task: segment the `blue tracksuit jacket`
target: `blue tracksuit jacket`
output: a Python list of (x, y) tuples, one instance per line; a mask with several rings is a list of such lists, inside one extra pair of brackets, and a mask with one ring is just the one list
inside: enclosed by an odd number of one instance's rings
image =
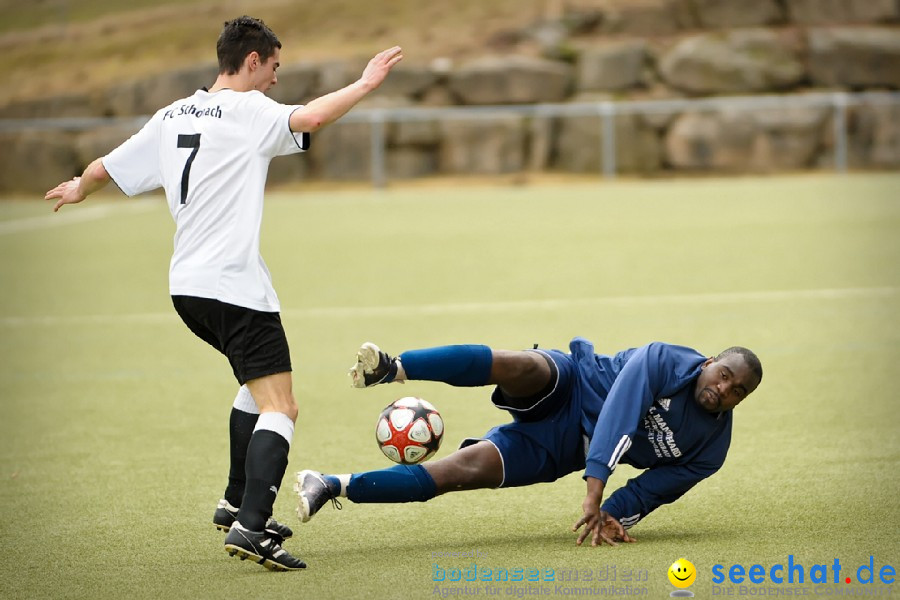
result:
[(595, 354), (593, 344), (582, 338), (574, 338), (569, 347), (577, 365), (580, 393), (582, 428), (589, 440), (585, 463), (585, 475), (606, 481), (619, 462), (646, 470), (609, 496), (602, 507), (626, 527), (633, 525), (660, 505), (673, 502), (700, 481), (716, 472), (723, 465), (730, 443), (732, 420), (731, 411), (715, 414), (706, 412), (694, 399), (694, 386), (705, 357), (691, 348), (656, 342), (609, 356)]

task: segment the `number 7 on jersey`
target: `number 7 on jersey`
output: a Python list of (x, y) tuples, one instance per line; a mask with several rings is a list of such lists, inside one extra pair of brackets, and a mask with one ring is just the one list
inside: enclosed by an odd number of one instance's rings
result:
[(177, 148), (193, 148), (185, 164), (181, 180), (181, 204), (186, 204), (186, 200), (188, 189), (190, 172), (192, 164), (200, 148), (200, 133), (194, 134), (179, 134), (177, 141)]

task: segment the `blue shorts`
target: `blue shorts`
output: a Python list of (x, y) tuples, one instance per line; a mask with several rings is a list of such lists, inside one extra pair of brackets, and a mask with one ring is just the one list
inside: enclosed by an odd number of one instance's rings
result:
[[(492, 443), (500, 453), (503, 464), (504, 475), (500, 487), (513, 487), (553, 481), (570, 473), (584, 469), (585, 465), (586, 438), (582, 430), (581, 421), (582, 412), (576, 364), (571, 355), (557, 350), (535, 350), (551, 360), (555, 364), (557, 373), (555, 385), (549, 393), (535, 398), (532, 409), (508, 409), (514, 418), (514, 422), (491, 428), (483, 438), (468, 438), (461, 443), (460, 447), (465, 447), (482, 440)], [(502, 395), (497, 388), (492, 395), (493, 402), (500, 408), (504, 408)], [(537, 420), (529, 420), (529, 411), (539, 412), (542, 416)]]

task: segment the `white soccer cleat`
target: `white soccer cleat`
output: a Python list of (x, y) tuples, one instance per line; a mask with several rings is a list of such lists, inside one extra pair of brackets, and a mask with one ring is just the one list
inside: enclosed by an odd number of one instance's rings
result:
[(357, 388), (365, 388), (379, 384), (392, 382), (397, 375), (398, 367), (398, 360), (384, 352), (374, 343), (367, 342), (362, 345), (357, 353), (357, 359), (356, 364), (352, 366), (348, 373), (351, 379), (351, 386)]

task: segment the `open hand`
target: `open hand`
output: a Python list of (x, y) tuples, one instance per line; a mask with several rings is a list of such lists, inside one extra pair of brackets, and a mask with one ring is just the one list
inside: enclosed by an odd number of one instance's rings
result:
[(379, 53), (372, 58), (364, 70), (360, 79), (369, 85), (373, 88), (378, 87), (382, 83), (393, 66), (403, 59), (402, 49), (398, 46), (394, 46)]
[(84, 200), (86, 196), (80, 189), (80, 177), (75, 177), (72, 179), (61, 183), (54, 188), (48, 191), (45, 195), (45, 200), (58, 199), (53, 209), (56, 213), (62, 205), (78, 203)]
[(581, 545), (590, 535), (591, 539), (591, 546), (599, 546), (605, 543), (611, 546), (616, 546), (620, 542), (632, 543), (637, 540), (630, 536), (618, 520), (607, 513), (591, 504), (591, 506), (584, 506), (584, 515), (572, 526), (572, 531), (576, 532), (584, 525), (576, 541), (576, 545)]

